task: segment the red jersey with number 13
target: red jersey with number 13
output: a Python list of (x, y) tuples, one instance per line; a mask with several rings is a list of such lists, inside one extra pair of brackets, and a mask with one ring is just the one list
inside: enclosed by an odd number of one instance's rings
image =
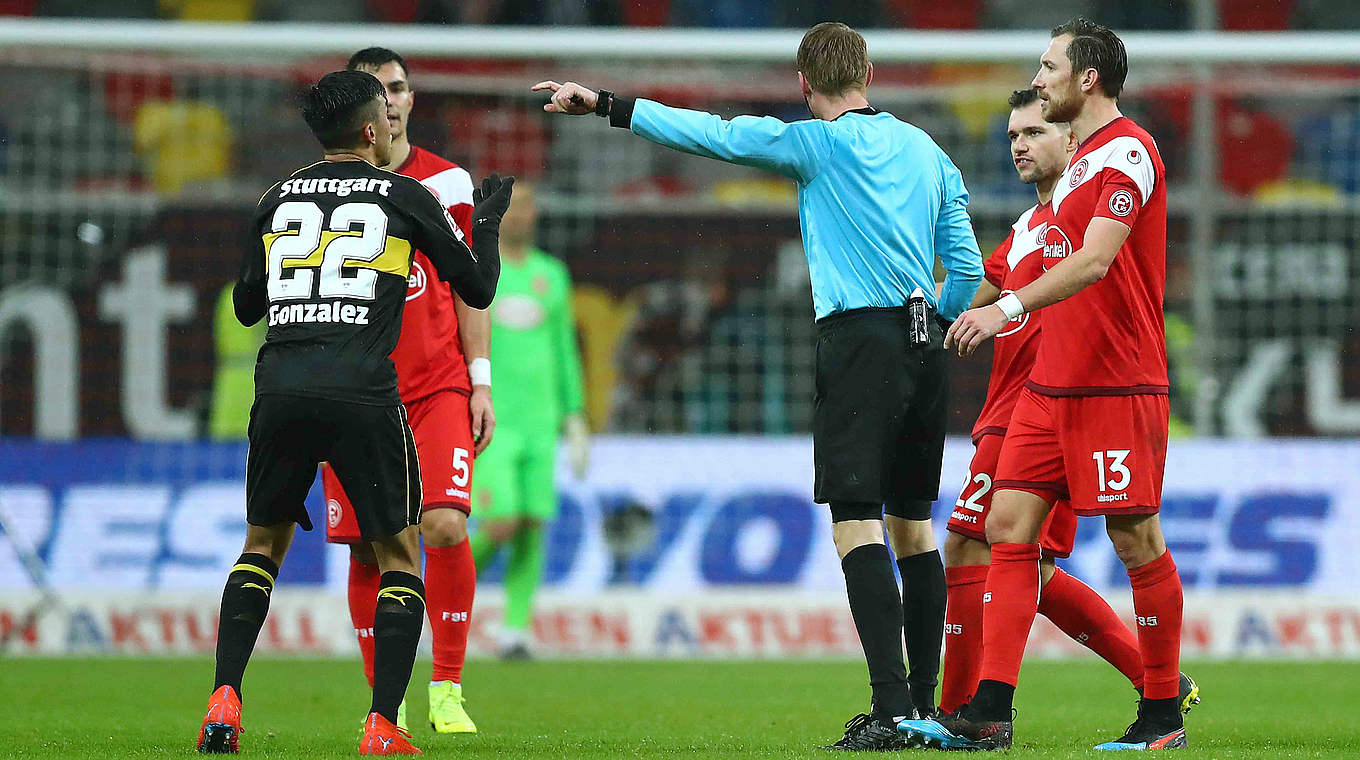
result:
[[(991, 372), (985, 403), (972, 432), (974, 445), (983, 436), (991, 434), (1004, 435), (1019, 396), (1033, 368), (1040, 340), (1040, 324), (1048, 309), (1025, 314), (1007, 323), (994, 339)], [(1019, 216), (1007, 238), (984, 263), (984, 277), (1004, 294), (1011, 293), (1034, 281), (1042, 274), (1042, 235), (1050, 219), (1050, 205), (1046, 203), (1031, 208)]]
[(1038, 393), (1055, 396), (1167, 394), (1169, 390), (1163, 309), (1166, 272), (1166, 236), (1167, 214), (1165, 168), (1151, 136), (1131, 120), (1121, 116), (1097, 130), (1081, 144), (1056, 184), (1053, 200), (1053, 220), (1045, 232), (1043, 256), (1046, 270), (1082, 247), (1088, 225), (1098, 216), (1130, 226), (1130, 231), (1104, 278), (1069, 298), (1044, 309), (1044, 334), (1028, 387)]
[[(445, 390), (472, 391), (459, 333), (459, 324), (449, 284), (439, 279), (432, 264), (422, 252), (416, 250), (412, 263), (399, 341), (391, 356), (397, 371), (400, 398), (407, 403)], [(407, 160), (395, 171), (419, 181), (437, 196), (471, 245), (472, 181), (468, 172), (442, 157), (413, 145)]]

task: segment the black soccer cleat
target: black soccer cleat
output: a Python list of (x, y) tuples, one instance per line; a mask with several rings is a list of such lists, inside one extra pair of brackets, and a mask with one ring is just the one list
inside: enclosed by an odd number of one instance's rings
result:
[(968, 704), (953, 713), (922, 720), (904, 720), (897, 725), (900, 733), (916, 746), (933, 747), (943, 750), (958, 750), (969, 751), (1010, 749), (1013, 741), (1013, 722), (976, 719), (969, 714)]
[(898, 731), (893, 720), (867, 714), (859, 714), (845, 724), (846, 730), (844, 736), (839, 740), (823, 749), (833, 751), (896, 751), (910, 748), (907, 742)]
[(1201, 700), (1199, 687), (1195, 681), (1182, 671), (1179, 675), (1178, 707), (1181, 713), (1188, 714), (1193, 706), (1200, 704)]
[(1124, 735), (1118, 739), (1098, 745), (1093, 749), (1105, 751), (1116, 751), (1125, 750), (1142, 751), (1172, 749), (1186, 749), (1189, 745), (1184, 727), (1159, 726), (1141, 715), (1128, 727)]
[(235, 727), (227, 724), (217, 723), (211, 723), (202, 728), (202, 737), (198, 746), (198, 751), (203, 754), (235, 754), (239, 752), (239, 738)]

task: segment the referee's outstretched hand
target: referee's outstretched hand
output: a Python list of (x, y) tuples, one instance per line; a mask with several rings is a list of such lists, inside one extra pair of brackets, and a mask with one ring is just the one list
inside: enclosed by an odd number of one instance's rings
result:
[(584, 115), (593, 113), (598, 100), (598, 93), (578, 84), (571, 82), (560, 84), (554, 81), (544, 81), (532, 86), (531, 91), (551, 90), (552, 94), (550, 101), (544, 105), (544, 111), (550, 113), (561, 113), (571, 115)]
[(991, 338), (1001, 331), (1009, 320), (999, 306), (993, 304), (965, 311), (951, 326), (945, 337), (944, 344), (945, 349), (955, 348), (960, 357), (965, 357), (974, 353), (984, 340)]

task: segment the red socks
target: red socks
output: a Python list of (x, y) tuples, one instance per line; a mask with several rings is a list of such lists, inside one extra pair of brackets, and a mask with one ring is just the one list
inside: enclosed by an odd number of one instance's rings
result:
[(1023, 655), (1038, 605), (1040, 587), (1039, 544), (994, 543), (991, 547), (991, 558), (983, 600), (983, 651), (979, 680), (995, 681), (1015, 687)]
[(988, 573), (988, 565), (970, 565), (946, 568), (947, 610), (945, 625), (945, 653), (940, 708), (946, 714), (952, 713), (971, 698), (977, 685), (982, 653), (982, 616), (983, 596)]
[[(469, 542), (465, 540), (460, 544), (450, 547), (425, 547), (426, 561), (425, 571), (426, 607), (433, 635), (434, 666), (431, 680), (460, 682), (465, 658), (475, 586), (476, 570)], [(372, 688), (374, 675), (374, 651), (373, 626), (380, 575), (378, 566), (360, 563), (351, 556), (347, 596), (352, 620), (363, 659), (365, 674)]]
[(1055, 573), (1042, 590), (1038, 610), (1068, 636), (1090, 649), (1112, 665), (1128, 678), (1136, 689), (1143, 688), (1143, 666), (1137, 639), (1102, 597), (1079, 580), (1057, 568)]
[(1174, 562), (1168, 550), (1160, 557), (1146, 564), (1128, 571), (1132, 587), (1134, 608), (1137, 625), (1137, 637), (1144, 670), (1144, 697), (1149, 700), (1174, 698), (1179, 694), (1179, 659), (1183, 606), (1183, 590)]
[(374, 683), (374, 649), (373, 628), (380, 582), (380, 570), (377, 564), (366, 564), (359, 562), (351, 555), (348, 579), (347, 596), (351, 618), (362, 656), (365, 674), (371, 689)]
[(434, 661), (431, 680), (461, 682), (461, 675), (465, 659), (476, 580), (476, 568), (470, 544), (466, 539), (458, 545), (447, 547), (425, 546), (426, 562), (425, 566), (426, 608), (432, 631)]

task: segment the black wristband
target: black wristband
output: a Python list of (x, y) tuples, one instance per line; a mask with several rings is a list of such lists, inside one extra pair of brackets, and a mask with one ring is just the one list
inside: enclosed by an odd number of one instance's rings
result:
[(611, 111), (611, 107), (613, 100), (615, 94), (607, 90), (599, 90), (597, 98), (597, 102), (594, 111), (595, 114), (602, 117), (608, 117)]
[(611, 126), (630, 129), (635, 102), (633, 98), (613, 96), (609, 116), (609, 121)]

